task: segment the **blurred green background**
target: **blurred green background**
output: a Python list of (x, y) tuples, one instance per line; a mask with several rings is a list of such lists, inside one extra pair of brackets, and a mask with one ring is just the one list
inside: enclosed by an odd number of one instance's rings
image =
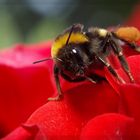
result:
[(116, 26), (121, 24), (126, 21), (132, 11), (134, 7), (138, 2), (138, 0), (0, 0), (0, 47), (7, 47), (15, 43), (21, 42), (25, 43), (29, 43), (40, 42), (46, 40), (55, 38), (59, 33), (67, 27), (74, 23), (83, 23), (86, 27), (91, 26), (105, 27), (112, 26)]

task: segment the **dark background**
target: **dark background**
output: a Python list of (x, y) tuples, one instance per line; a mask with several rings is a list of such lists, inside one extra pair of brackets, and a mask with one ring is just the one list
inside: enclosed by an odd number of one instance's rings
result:
[(138, 0), (0, 0), (0, 47), (7, 47), (15, 43), (22, 42), (31, 43), (38, 42), (54, 38), (67, 27), (74, 23), (78, 22), (82, 23), (87, 27), (92, 25), (93, 26), (104, 27), (121, 25), (127, 20), (135, 5), (138, 4)]

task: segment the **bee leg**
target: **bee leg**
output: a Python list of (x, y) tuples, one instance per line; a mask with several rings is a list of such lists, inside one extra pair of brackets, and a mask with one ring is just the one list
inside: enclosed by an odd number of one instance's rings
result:
[(137, 44), (133, 42), (129, 42), (125, 40), (122, 41), (126, 43), (124, 44), (126, 44), (136, 51), (139, 52), (140, 52), (140, 46), (136, 45)]
[(58, 95), (55, 97), (48, 98), (49, 102), (51, 100), (52, 101), (53, 100), (57, 101), (61, 99), (62, 97), (63, 99), (63, 94), (62, 93), (60, 84), (59, 75), (60, 71), (58, 67), (55, 65), (54, 68), (54, 76), (56, 84), (57, 89), (58, 91)]
[(95, 80), (91, 77), (90, 76), (86, 76), (86, 79), (91, 82), (95, 84), (97, 83), (96, 80)]
[(138, 52), (140, 52), (140, 46), (139, 46), (134, 42), (130, 42), (117, 36), (113, 31), (112, 34), (115, 38), (116, 38), (120, 40), (125, 43), (125, 44), (129, 46), (133, 49)]
[(107, 49), (108, 45), (107, 45), (109, 42), (110, 37), (110, 33), (107, 33), (107, 34), (104, 39), (102, 45), (103, 49), (103, 53), (105, 53)]
[(89, 76), (85, 75), (84, 77), (79, 77), (75, 79), (71, 79), (70, 77), (63, 73), (63, 71), (61, 71), (61, 76), (66, 80), (70, 82), (81, 82), (85, 80), (87, 80), (93, 83), (97, 83), (99, 81), (104, 80), (106, 79), (102, 77), (97, 75), (98, 74), (87, 75)]
[(124, 84), (125, 82), (117, 73), (110, 64), (110, 63), (105, 60), (99, 56), (96, 57), (107, 67), (107, 68), (113, 76), (117, 78), (120, 82)]
[(119, 60), (124, 71), (125, 71), (129, 78), (132, 83), (134, 82), (134, 79), (130, 71), (130, 69), (125, 57), (123, 54), (121, 47), (118, 45), (116, 44), (118, 43), (113, 42), (115, 41), (110, 40), (111, 45), (114, 52), (117, 56)]
[(92, 75), (85, 76), (87, 80), (93, 83), (96, 83), (101, 81), (106, 80), (105, 78), (96, 74), (90, 74)]

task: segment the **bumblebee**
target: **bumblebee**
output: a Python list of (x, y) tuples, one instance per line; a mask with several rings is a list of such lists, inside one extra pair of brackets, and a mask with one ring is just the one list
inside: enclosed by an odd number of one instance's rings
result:
[[(56, 84), (58, 91), (58, 96), (53, 98), (49, 98), (49, 100), (58, 100), (63, 96), (60, 84), (59, 75), (60, 75), (65, 79), (70, 82), (78, 82), (86, 80), (88, 80), (94, 83), (98, 82), (100, 80), (104, 79), (103, 77), (95, 73), (91, 72), (91, 69), (96, 70), (101, 69), (105, 66), (109, 71), (116, 79), (122, 83), (126, 83), (125, 82), (117, 73), (113, 68), (109, 62), (108, 60), (108, 56), (112, 53), (114, 53), (117, 57), (120, 62), (121, 66), (128, 76), (131, 82), (134, 82), (134, 79), (132, 75), (128, 64), (123, 53), (121, 45), (121, 42), (123, 42), (135, 50), (139, 52), (140, 52), (140, 47), (135, 44), (134, 42), (140, 39), (140, 32), (134, 27), (121, 27), (114, 31), (109, 31), (105, 29), (94, 27), (89, 28), (86, 32), (83, 29), (83, 25), (81, 24), (74, 24), (57, 37), (56, 38), (52, 46), (51, 52), (52, 58), (55, 62), (54, 67), (54, 76), (56, 83)], [(38, 61), (34, 62), (36, 63), (49, 59), (43, 59), (45, 60)]]

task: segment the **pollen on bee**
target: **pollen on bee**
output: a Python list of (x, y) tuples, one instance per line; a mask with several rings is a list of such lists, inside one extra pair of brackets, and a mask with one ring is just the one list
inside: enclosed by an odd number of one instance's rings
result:
[(117, 30), (115, 33), (117, 34), (118, 38), (119, 37), (126, 40), (126, 41), (133, 42), (138, 41), (140, 38), (140, 33), (138, 29), (134, 27), (121, 27), (118, 29)]

